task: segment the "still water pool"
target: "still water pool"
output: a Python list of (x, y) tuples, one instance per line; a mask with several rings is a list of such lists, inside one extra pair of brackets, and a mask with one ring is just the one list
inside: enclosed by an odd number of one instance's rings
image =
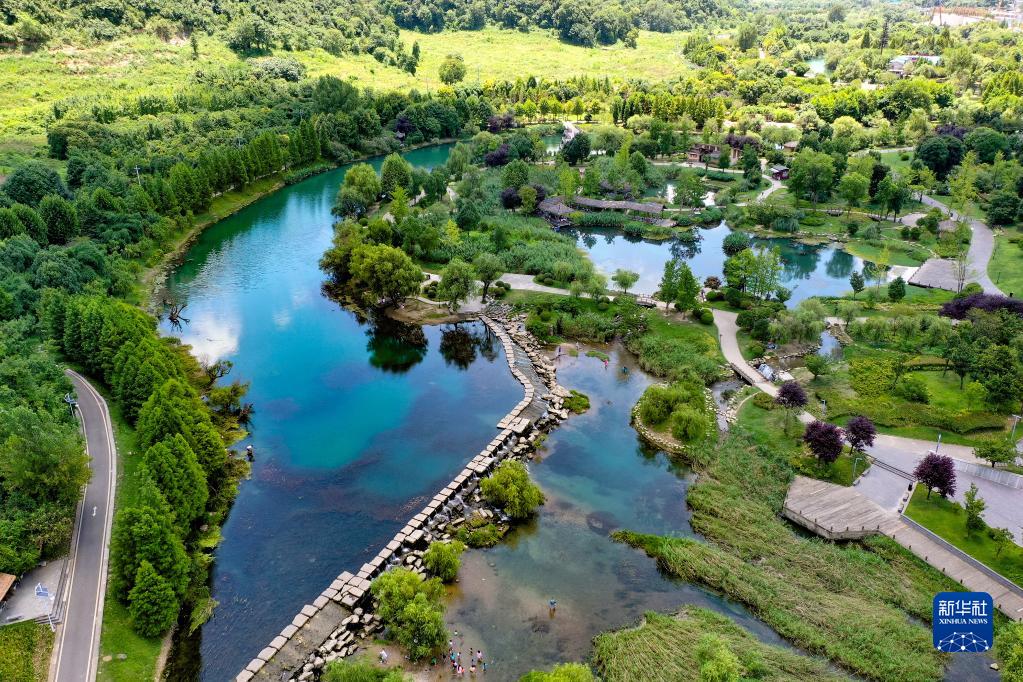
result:
[[(598, 269), (609, 276), (621, 267), (639, 273), (639, 280), (632, 290), (638, 293), (652, 294), (658, 289), (665, 262), (674, 257), (684, 258), (700, 281), (711, 275), (723, 279), (723, 265), (725, 257), (722, 247), (724, 239), (732, 230), (724, 223), (709, 229), (693, 228), (700, 239), (694, 242), (675, 240), (652, 241), (629, 237), (613, 230), (595, 229), (568, 231), (576, 236), (578, 246), (585, 250)], [(828, 245), (807, 245), (788, 239), (754, 239), (755, 245), (779, 249), (783, 266), (781, 284), (792, 291), (789, 308), (812, 296), (841, 295), (849, 290), (849, 276), (855, 270), (863, 269), (863, 261), (839, 248)]]

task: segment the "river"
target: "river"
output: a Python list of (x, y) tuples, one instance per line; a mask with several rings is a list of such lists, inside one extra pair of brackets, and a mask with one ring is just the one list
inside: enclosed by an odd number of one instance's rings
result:
[[(203, 232), (168, 281), (170, 295), (187, 305), (183, 316), (191, 320), (178, 332), (164, 323), (162, 331), (180, 336), (200, 358), (226, 359), (235, 363), (231, 377), (252, 383), (246, 399), (256, 406), (251, 436), (236, 447), (252, 444), (256, 455), (251, 480), (243, 482), (223, 532), (212, 574), (213, 596), (219, 603), (212, 620), (184, 648), (201, 651), (201, 679), (221, 681), (230, 678), (342, 570), (359, 567), (494, 435), (496, 422), (521, 398), (521, 387), (508, 371), (500, 343), (492, 344), (482, 324), (422, 328), (388, 321), (363, 321), (321, 294), (322, 275), (316, 262), (331, 241), (331, 205), (345, 167), (280, 190)], [(412, 151), (406, 157), (425, 168), (445, 161), (448, 146)], [(197, 671), (184, 663), (177, 656), (175, 678), (193, 679)]]

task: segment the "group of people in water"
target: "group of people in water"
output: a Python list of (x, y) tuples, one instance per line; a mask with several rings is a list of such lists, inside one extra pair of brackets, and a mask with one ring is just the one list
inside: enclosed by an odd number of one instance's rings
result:
[[(453, 640), (449, 640), (448, 660), (450, 663), (452, 673), (458, 678), (464, 678), (466, 669), (463, 663), (461, 651), (455, 651)], [(487, 663), (483, 655), (482, 650), (477, 649), (474, 655), (470, 646), (469, 650), (468, 671), (471, 677), (475, 677), (477, 672), (485, 673), (487, 670)]]

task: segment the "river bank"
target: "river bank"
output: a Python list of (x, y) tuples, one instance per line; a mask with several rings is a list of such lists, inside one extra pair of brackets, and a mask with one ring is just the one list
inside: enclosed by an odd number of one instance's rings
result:
[[(283, 172), (269, 177), (257, 180), (242, 190), (226, 192), (214, 198), (209, 211), (192, 219), (193, 223), (183, 231), (156, 264), (141, 271), (139, 284), (143, 293), (141, 308), (155, 315), (163, 303), (160, 295), (165, 289), (165, 281), (174, 268), (178, 266), (198, 237), (208, 228), (235, 215), (258, 201), (271, 195), (291, 184)], [(313, 171), (302, 177), (301, 181), (359, 163), (383, 160), (384, 154), (365, 155), (340, 163), (333, 161), (320, 161), (289, 169), (287, 173), (301, 173), (305, 168)], [(453, 145), (458, 138), (444, 138), (405, 147), (398, 153), (404, 154), (423, 149)]]

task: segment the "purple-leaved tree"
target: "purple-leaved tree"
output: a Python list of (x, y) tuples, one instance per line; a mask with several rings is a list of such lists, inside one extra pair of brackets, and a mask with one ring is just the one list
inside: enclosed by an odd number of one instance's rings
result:
[(876, 434), (876, 429), (872, 421), (868, 418), (864, 416), (854, 416), (847, 423), (844, 430), (846, 439), (853, 451), (859, 453), (863, 453), (866, 447), (873, 446)]
[(807, 403), (807, 396), (801, 385), (795, 381), (787, 381), (780, 386), (777, 396), (775, 398), (775, 403), (786, 410), (786, 416), (785, 429), (787, 434), (793, 412), (803, 408)]
[(815, 421), (807, 425), (803, 439), (813, 454), (822, 462), (829, 464), (834, 462), (841, 455), (843, 447), (842, 429), (830, 423), (819, 421)]
[(928, 499), (932, 490), (937, 490), (942, 497), (954, 496), (956, 479), (954, 462), (951, 457), (936, 454), (932, 452), (925, 456), (914, 470), (914, 475), (918, 481), (928, 487)]

